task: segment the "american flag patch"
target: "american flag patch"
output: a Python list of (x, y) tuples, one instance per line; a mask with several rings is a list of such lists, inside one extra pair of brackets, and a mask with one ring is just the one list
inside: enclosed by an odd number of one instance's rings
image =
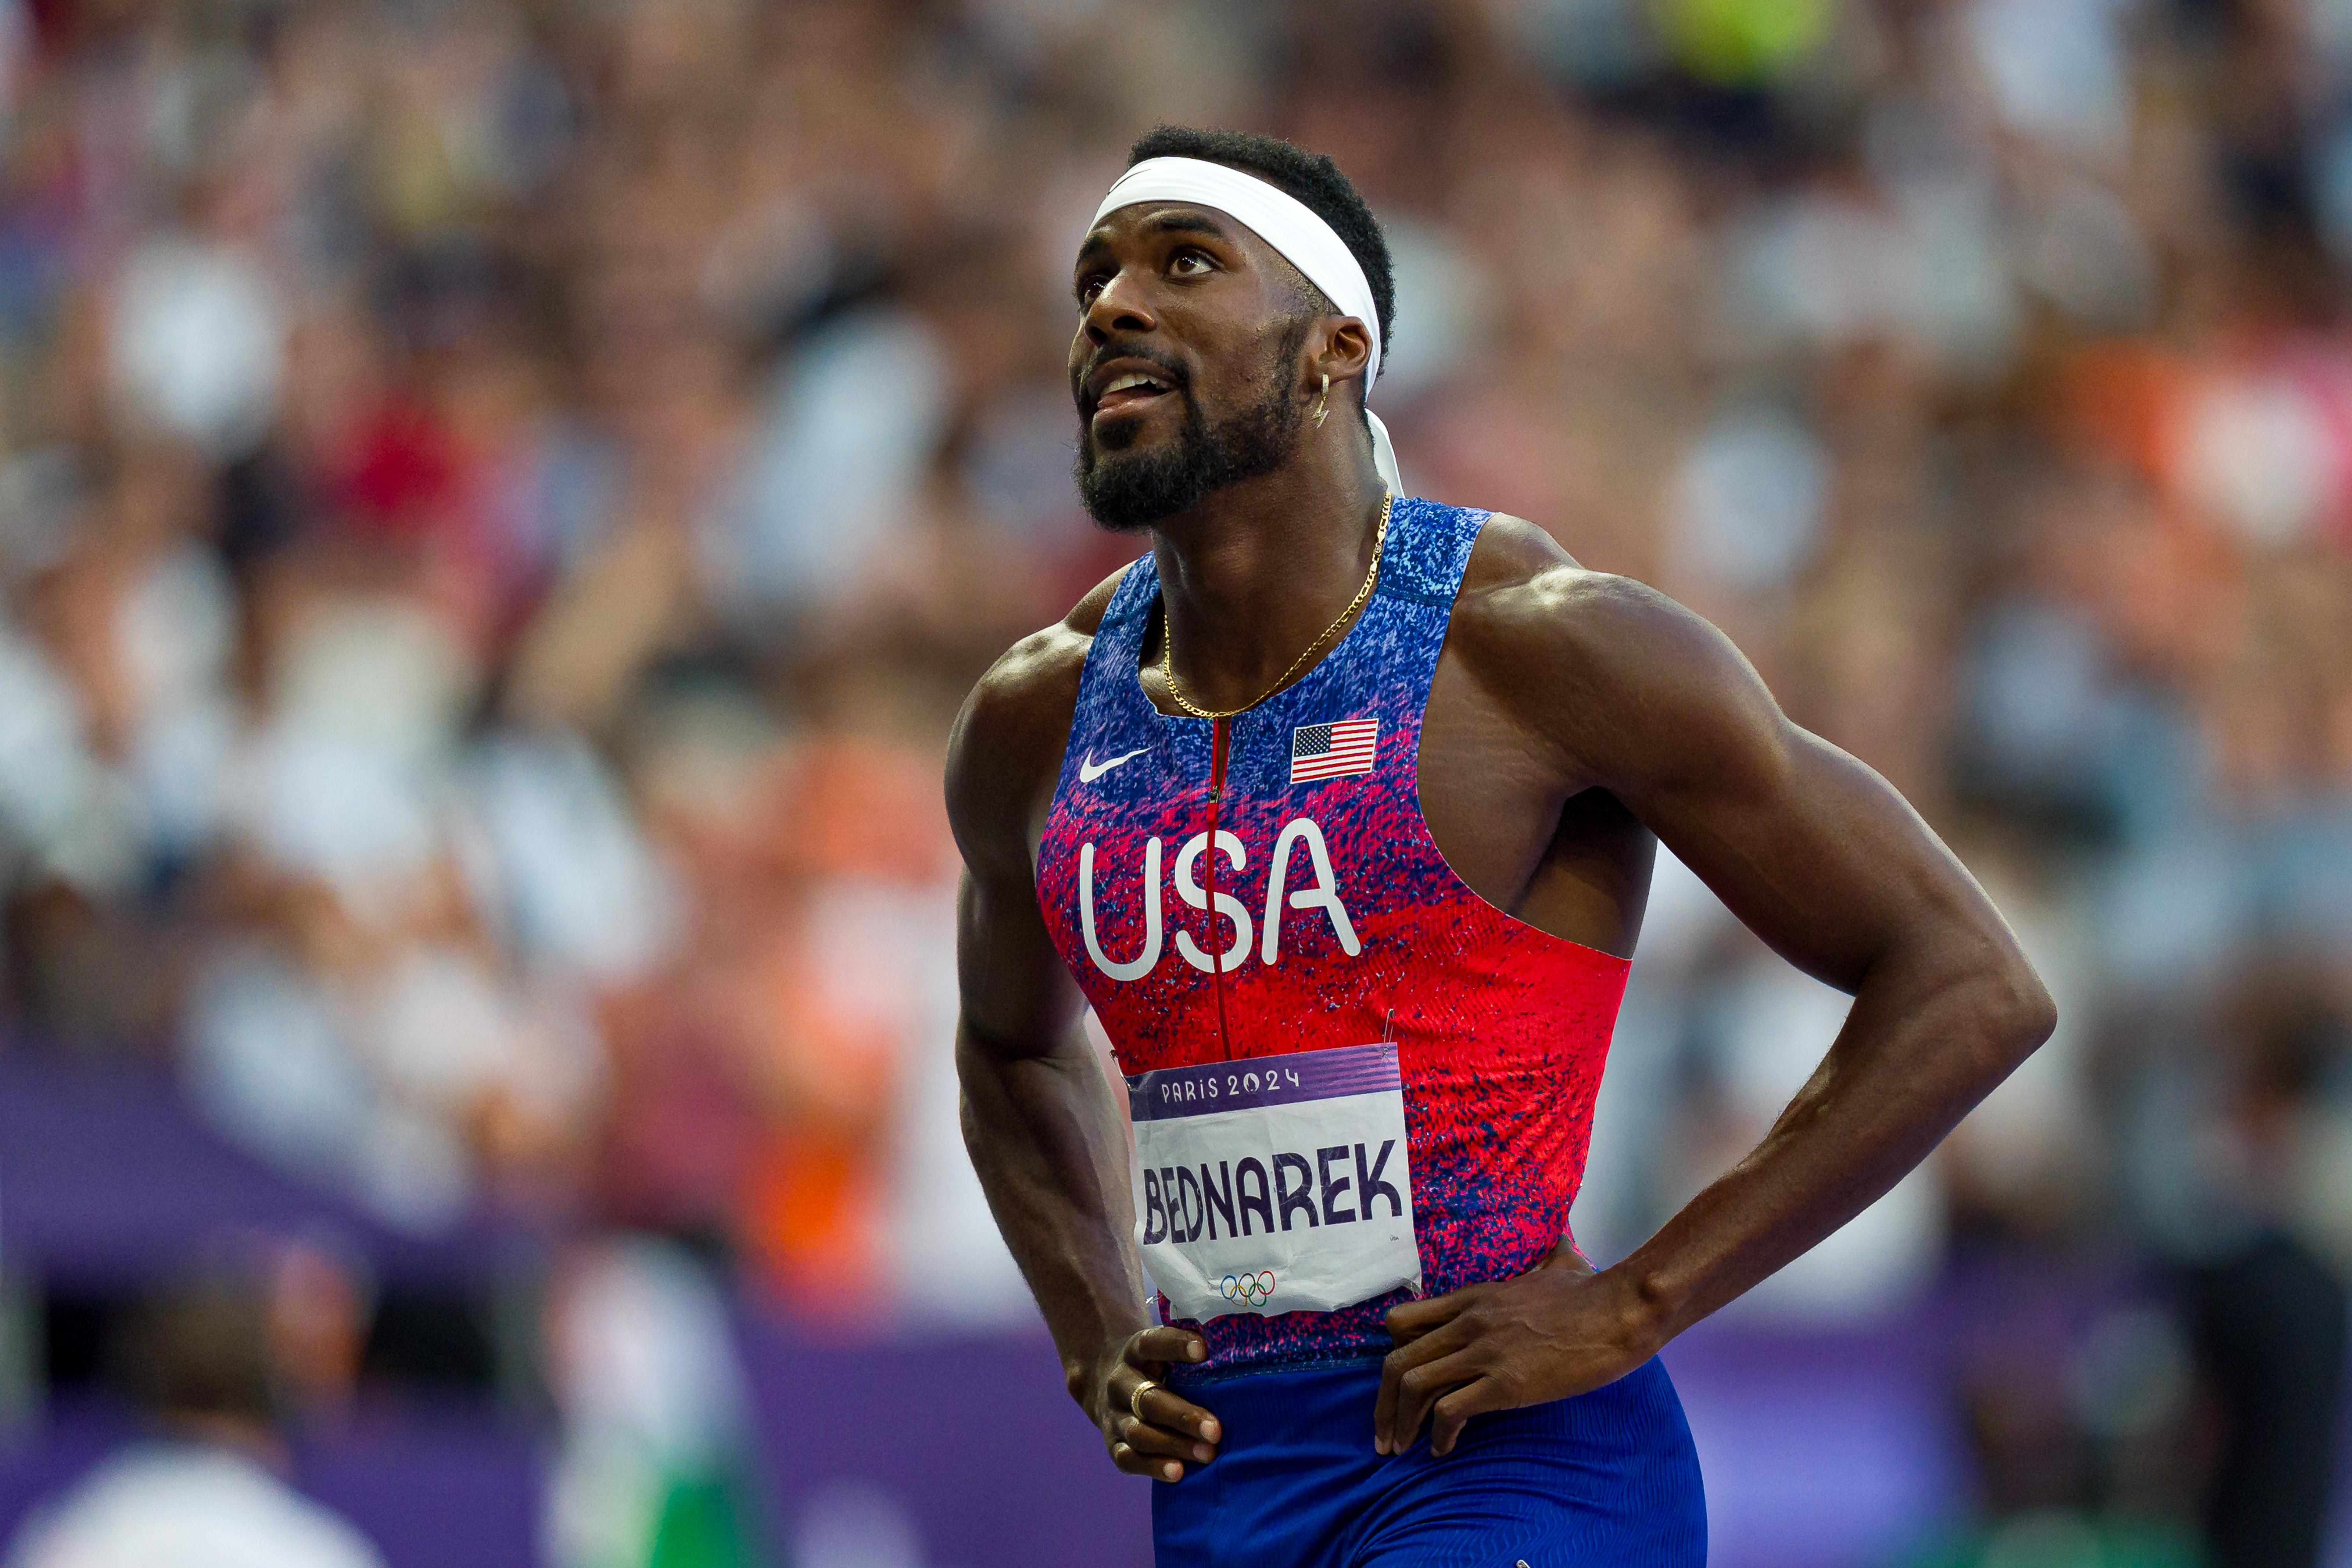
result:
[(1379, 721), (1376, 718), (1353, 718), (1337, 721), (1296, 727), (1291, 752), (1290, 782), (1294, 784), (1368, 773), (1374, 769)]

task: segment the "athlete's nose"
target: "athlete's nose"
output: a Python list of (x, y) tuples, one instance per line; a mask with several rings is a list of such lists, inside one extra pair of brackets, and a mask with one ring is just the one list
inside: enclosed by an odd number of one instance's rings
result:
[(1156, 330), (1156, 318), (1142, 301), (1140, 282), (1124, 267), (1110, 279), (1088, 304), (1084, 315), (1084, 330), (1090, 341), (1099, 345), (1115, 333), (1131, 333)]

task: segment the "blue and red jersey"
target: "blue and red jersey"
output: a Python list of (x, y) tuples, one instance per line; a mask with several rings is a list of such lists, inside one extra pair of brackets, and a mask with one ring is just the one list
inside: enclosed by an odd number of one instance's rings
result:
[[(1529, 1268), (1562, 1238), (1586, 1158), (1595, 1097), (1628, 970), (1626, 961), (1541, 931), (1480, 899), (1444, 861), (1420, 812), (1416, 784), (1423, 717), (1451, 611), (1486, 513), (1402, 498), (1395, 504), (1375, 591), (1357, 623), (1304, 679), (1250, 710), (1221, 722), (1160, 713), (1139, 685), (1140, 656), (1160, 596), (1155, 560), (1147, 553), (1118, 583), (1085, 665), (1068, 748), (1038, 854), (1038, 889), (1050, 932), (1129, 1073), (1393, 1040), (1402, 1079), (1415, 1225), (1425, 1292), (1435, 1295)], [(1217, 1317), (1201, 1327), (1212, 1352), (1202, 1373), (1363, 1359), (1391, 1348), (1382, 1318), (1402, 1291), (1335, 1311)]]

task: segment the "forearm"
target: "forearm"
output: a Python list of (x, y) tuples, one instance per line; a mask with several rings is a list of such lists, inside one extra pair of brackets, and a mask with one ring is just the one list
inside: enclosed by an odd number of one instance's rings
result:
[(964, 1139), (1000, 1230), (1037, 1300), (1076, 1395), (1085, 1370), (1150, 1322), (1144, 1310), (1142, 1276), (1134, 1243), (1126, 1147), (1119, 1114), (1099, 1067), (1080, 1046), (1041, 1056), (1007, 1056), (986, 1048), (966, 1026), (959, 1029), (957, 1056)]
[(1646, 1244), (1611, 1271), (1628, 1288), (1628, 1331), (1661, 1345), (1806, 1252), (1888, 1191), (2050, 1033), (2053, 1019), (2047, 995), (2022, 962), (2003, 957), (1967, 965), (1890, 960), (1864, 981), (1843, 1027), (1823, 1062), (1752, 1153), (1685, 1207)]

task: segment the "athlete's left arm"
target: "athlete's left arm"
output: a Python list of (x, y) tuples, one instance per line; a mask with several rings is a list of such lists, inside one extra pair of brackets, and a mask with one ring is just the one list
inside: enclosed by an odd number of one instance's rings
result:
[(1887, 1191), (2053, 1031), (2056, 1015), (2048, 994), (1980, 887), (1901, 796), (1867, 765), (1791, 723), (1732, 644), (1701, 618), (1642, 585), (1559, 563), (1471, 597), (1457, 611), (1456, 642), (1483, 694), (1521, 731), (1530, 766), (1556, 769), (1566, 788), (1607, 788), (1716, 891), (1740, 919), (1798, 968), (1853, 995), (1849, 1016), (1818, 1068), (1759, 1147), (1621, 1264), (1594, 1275), (1566, 1251), (1529, 1274), (1395, 1308), (1388, 1321), (1400, 1346), (1388, 1359), (1374, 1420), (1381, 1450), (1401, 1451), (1433, 1415), (1433, 1447), (1444, 1454), (1471, 1414), (1568, 1397), (1624, 1375), (1679, 1333), (1802, 1254)]

